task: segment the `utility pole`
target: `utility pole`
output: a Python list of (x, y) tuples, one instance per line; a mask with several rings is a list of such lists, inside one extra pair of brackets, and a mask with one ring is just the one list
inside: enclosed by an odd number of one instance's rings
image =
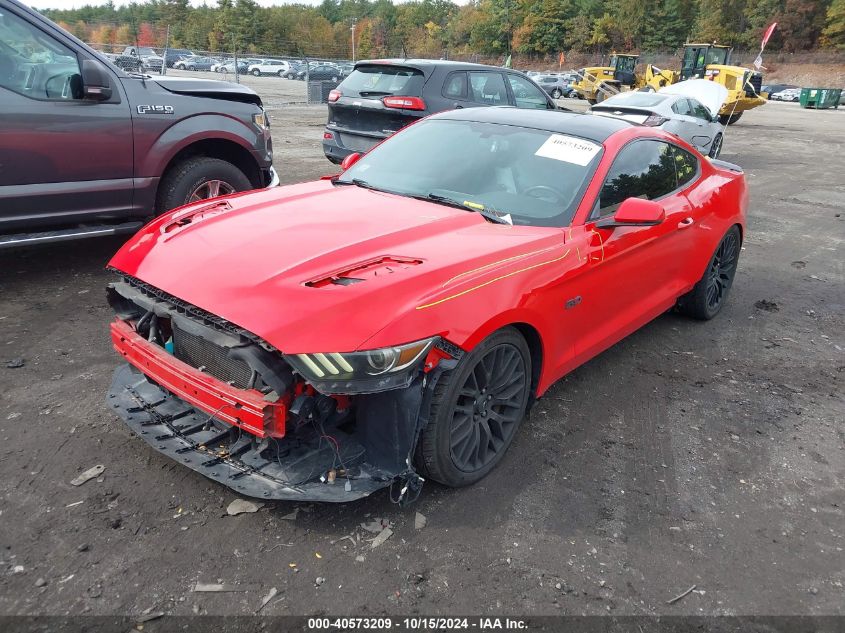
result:
[(355, 45), (355, 33), (356, 23), (354, 20), (350, 29), (351, 30), (352, 50), (352, 61), (354, 64), (356, 60)]
[(169, 45), (170, 37), (170, 26), (168, 23), (167, 27), (166, 34), (165, 48), (163, 54), (163, 60), (160, 72), (161, 75), (166, 75), (167, 63), (167, 57)]

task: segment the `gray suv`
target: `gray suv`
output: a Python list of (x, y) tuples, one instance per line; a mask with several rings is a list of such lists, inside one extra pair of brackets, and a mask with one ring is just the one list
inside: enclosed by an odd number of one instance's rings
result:
[(490, 106), (513, 106), (519, 108), (550, 110), (560, 109), (545, 92), (519, 71), (477, 64), (440, 60), (402, 59), (360, 61), (338, 87), (328, 94), (328, 119), (323, 135), (323, 153), (332, 162), (339, 163), (349, 154), (365, 152), (403, 127), (427, 115), (446, 110)]
[(135, 231), (149, 217), (186, 203), (228, 193), (270, 186), (279, 183), (272, 165), (272, 147), (268, 119), (256, 92), (228, 82), (174, 77), (154, 77), (124, 71), (44, 17), (15, 0), (0, 0), (0, 248)]

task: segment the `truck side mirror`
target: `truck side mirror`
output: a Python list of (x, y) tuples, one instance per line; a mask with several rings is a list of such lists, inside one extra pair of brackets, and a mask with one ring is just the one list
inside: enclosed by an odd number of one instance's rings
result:
[(105, 101), (111, 98), (112, 94), (108, 72), (104, 66), (98, 61), (86, 59), (82, 61), (81, 71), (83, 87), (83, 94), (84, 98), (97, 101)]

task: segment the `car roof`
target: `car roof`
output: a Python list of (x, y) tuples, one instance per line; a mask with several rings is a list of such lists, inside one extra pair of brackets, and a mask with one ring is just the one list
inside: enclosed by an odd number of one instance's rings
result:
[(457, 70), (460, 69), (482, 69), (486, 70), (495, 69), (500, 71), (505, 70), (513, 72), (520, 72), (515, 70), (496, 66), (450, 60), (438, 60), (409, 58), (405, 59), (401, 58), (392, 58), (388, 59), (359, 60), (355, 65), (371, 65), (375, 64), (396, 65), (404, 66), (422, 69), (432, 69), (439, 66), (446, 67)]
[(614, 118), (593, 116), (581, 113), (544, 110), (521, 109), (510, 107), (479, 107), (446, 111), (431, 116), (430, 119), (438, 119), (479, 122), (526, 127), (564, 134), (569, 134), (601, 143), (617, 132), (632, 127), (630, 122)]

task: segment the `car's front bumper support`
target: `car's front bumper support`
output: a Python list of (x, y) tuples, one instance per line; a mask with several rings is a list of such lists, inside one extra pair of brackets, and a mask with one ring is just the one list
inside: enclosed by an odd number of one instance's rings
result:
[[(108, 406), (126, 422), (132, 431), (158, 451), (186, 466), (247, 496), (269, 499), (341, 502), (359, 499), (396, 482), (407, 483), (403, 488), (418, 489), (423, 480), (414, 472), (411, 462), (417, 439), (427, 420), (427, 402), (440, 371), (418, 377), (409, 388), (357, 397), (356, 402), (356, 432), (348, 437), (334, 430), (339, 448), (336, 452), (327, 441), (315, 447), (302, 447), (287, 437), (280, 440), (256, 437), (195, 408), (152, 382), (142, 373), (130, 365), (122, 365), (115, 371), (107, 399)], [(348, 478), (340, 475), (332, 483), (320, 475), (336, 466), (336, 457), (347, 465)]]

